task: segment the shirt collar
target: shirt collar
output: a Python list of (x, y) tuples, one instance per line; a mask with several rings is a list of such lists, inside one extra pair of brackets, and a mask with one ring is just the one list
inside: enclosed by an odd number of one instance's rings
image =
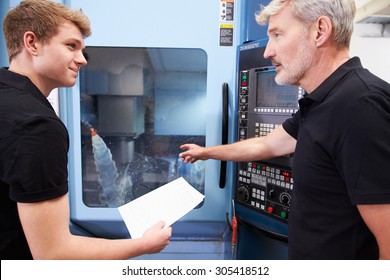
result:
[(51, 106), (47, 99), (44, 95), (27, 76), (22, 75), (8, 70), (8, 67), (2, 67), (4, 68), (0, 68), (0, 82), (9, 86), (17, 89), (23, 91), (31, 92), (34, 96), (40, 100), (45, 100), (45, 103), (48, 103), (50, 107)]
[(321, 103), (327, 96), (338, 82), (347, 74), (352, 70), (358, 68), (362, 68), (361, 62), (358, 57), (353, 57), (347, 61), (343, 64), (335, 71), (318, 87), (310, 94), (305, 94), (303, 98), (299, 100), (299, 104), (301, 108), (307, 106), (308, 106), (314, 102), (318, 102)]

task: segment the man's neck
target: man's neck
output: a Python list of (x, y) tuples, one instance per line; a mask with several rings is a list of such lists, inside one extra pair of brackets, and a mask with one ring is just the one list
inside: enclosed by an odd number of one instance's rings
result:
[(309, 93), (313, 92), (320, 85), (334, 72), (343, 64), (350, 59), (349, 51), (346, 47), (345, 49), (324, 53), (316, 60), (315, 65), (306, 71), (305, 77), (302, 81), (302, 87)]
[(20, 54), (16, 57), (10, 62), (9, 71), (28, 77), (35, 86), (42, 92), (45, 97), (48, 97), (52, 89), (48, 88), (44, 86), (45, 84), (40, 77), (33, 68), (29, 62), (27, 57), (25, 61), (22, 56), (24, 55)]

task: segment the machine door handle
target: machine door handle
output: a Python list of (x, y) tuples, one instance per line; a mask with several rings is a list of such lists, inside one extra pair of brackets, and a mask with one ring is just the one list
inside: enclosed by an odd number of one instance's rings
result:
[[(223, 145), (228, 143), (228, 84), (223, 82), (222, 87), (222, 135), (221, 144)], [(220, 178), (219, 185), (220, 189), (225, 187), (226, 179), (226, 172), (227, 162), (225, 161), (221, 161), (220, 170)]]

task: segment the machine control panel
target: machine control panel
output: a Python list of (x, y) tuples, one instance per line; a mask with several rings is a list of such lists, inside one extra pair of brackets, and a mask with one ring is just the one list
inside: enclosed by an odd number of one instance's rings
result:
[(266, 67), (261, 68), (256, 68), (248, 70), (241, 70), (239, 78), (238, 115), (238, 139), (242, 140), (253, 137), (261, 137), (266, 135), (288, 118), (297, 112), (298, 108), (298, 101), (303, 95), (304, 90), (298, 87), (285, 85), (281, 86), (274, 81), (276, 73), (272, 68)]
[[(239, 73), (238, 108), (238, 139), (241, 141), (249, 138), (265, 136), (280, 125), (288, 118), (294, 115), (298, 109), (298, 100), (303, 96), (304, 90), (298, 87), (285, 85), (281, 86), (276, 84), (275, 79), (276, 73), (273, 67), (261, 67), (249, 69), (241, 69)], [(257, 162), (243, 162), (239, 163), (237, 172), (236, 201), (262, 214), (268, 215), (280, 221), (287, 222), (289, 216), (294, 182), (291, 170), (291, 154), (286, 156)]]
[(237, 189), (236, 190), (236, 198), (238, 202), (277, 219), (287, 222), (290, 210), (291, 195), (294, 185), (294, 183), (291, 171), (285, 168), (280, 168), (265, 162), (246, 162), (239, 165)]

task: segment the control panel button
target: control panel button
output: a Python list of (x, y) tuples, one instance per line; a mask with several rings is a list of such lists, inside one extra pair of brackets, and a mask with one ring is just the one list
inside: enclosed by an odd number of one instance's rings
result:
[(282, 217), (280, 218), (286, 219), (287, 217), (287, 212), (285, 211), (281, 211), (280, 216)]

